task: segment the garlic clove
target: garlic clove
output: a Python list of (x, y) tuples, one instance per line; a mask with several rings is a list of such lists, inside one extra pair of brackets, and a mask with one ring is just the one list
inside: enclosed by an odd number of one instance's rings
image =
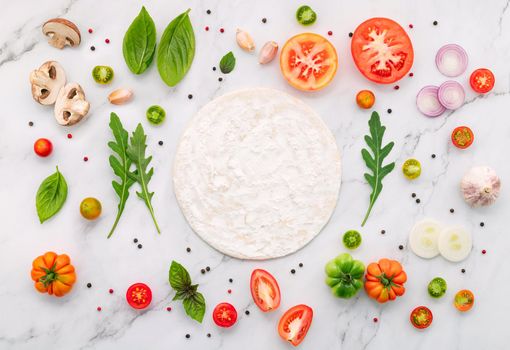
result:
[(242, 49), (246, 51), (251, 52), (255, 49), (255, 45), (253, 40), (249, 33), (240, 29), (237, 29), (236, 34), (236, 39), (237, 43)]
[(276, 56), (278, 49), (278, 45), (277, 43), (273, 41), (268, 41), (270, 42), (265, 43), (261, 50), (260, 49), (259, 58), (259, 63), (262, 64), (266, 64), (272, 61)]
[(465, 174), (461, 182), (461, 188), (464, 199), (467, 203), (473, 207), (487, 206), (493, 204), (499, 196), (501, 184), (500, 179), (492, 168), (484, 166), (474, 167)]
[(121, 105), (131, 100), (133, 96), (133, 94), (132, 90), (124, 88), (120, 88), (115, 90), (108, 95), (108, 99), (111, 104), (117, 105)]

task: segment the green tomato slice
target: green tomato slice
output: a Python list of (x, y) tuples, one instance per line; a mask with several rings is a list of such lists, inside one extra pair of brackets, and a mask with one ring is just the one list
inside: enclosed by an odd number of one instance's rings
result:
[(440, 277), (435, 277), (437, 278), (432, 279), (429, 284), (428, 287), (428, 292), (431, 297), (435, 298), (439, 298), (443, 296), (446, 292), (447, 288), (447, 284), (445, 280), (444, 279)]
[(317, 17), (316, 13), (314, 12), (310, 6), (304, 5), (299, 7), (296, 13), (296, 17), (298, 22), (303, 25), (310, 25), (314, 23), (316, 21)]
[(404, 163), (402, 167), (402, 170), (405, 177), (410, 180), (415, 179), (420, 176), (421, 172), (421, 165), (419, 161), (415, 159), (409, 159), (404, 162)]
[(342, 239), (344, 246), (349, 249), (355, 249), (359, 247), (362, 241), (362, 239), (361, 235), (358, 231), (354, 230), (350, 230), (346, 232), (345, 232)]
[(92, 71), (92, 75), (96, 83), (103, 84), (108, 84), (112, 81), (114, 76), (114, 72), (112, 68), (108, 66), (95, 66)]
[(165, 110), (160, 106), (156, 105), (153, 105), (147, 109), (146, 116), (149, 122), (155, 125), (161, 124), (164, 121), (166, 114)]

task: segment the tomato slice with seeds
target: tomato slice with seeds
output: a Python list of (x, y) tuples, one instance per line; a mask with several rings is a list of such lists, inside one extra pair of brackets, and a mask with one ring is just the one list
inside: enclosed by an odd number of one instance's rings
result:
[(464, 312), (469, 310), (473, 307), (474, 303), (474, 293), (469, 290), (459, 290), (461, 291), (457, 292), (454, 298), (454, 305), (459, 311)]
[(136, 309), (143, 309), (149, 306), (152, 300), (152, 292), (150, 288), (146, 284), (142, 283), (135, 283), (129, 287), (126, 293), (126, 300), (130, 306)]
[(322, 89), (329, 84), (336, 74), (338, 63), (338, 59), (336, 51), (332, 44), (325, 38), (317, 34), (311, 33), (302, 33), (291, 38), (286, 42), (281, 51), (280, 60), (280, 66), (282, 73), (291, 86), (303, 91), (310, 91)]
[(493, 73), (489, 69), (483, 68), (474, 70), (470, 77), (470, 85), (473, 90), (478, 93), (486, 93), (490, 91), (494, 86), (495, 82), (495, 78)]
[(229, 303), (224, 302), (217, 305), (213, 311), (213, 319), (214, 323), (220, 327), (228, 328), (232, 326), (236, 323), (237, 317), (237, 312), (234, 306)]
[(424, 306), (418, 306), (411, 312), (410, 319), (411, 324), (416, 328), (420, 329), (424, 329), (430, 326), (433, 320), (433, 315), (430, 309)]
[(390, 84), (395, 82), (406, 76), (412, 66), (414, 58), (414, 51), (410, 38), (402, 27), (393, 20), (385, 18), (373, 18), (364, 22), (357, 27), (353, 35), (351, 45), (351, 51), (355, 64), (362, 74), (368, 79), (377, 83), (386, 84)]
[(459, 126), (454, 129), (451, 135), (451, 139), (453, 144), (458, 148), (463, 149), (465, 149), (472, 145), (472, 144), (474, 140), (474, 134), (472, 130), (468, 127), (466, 126)]
[(279, 321), (278, 330), (280, 337), (294, 346), (299, 345), (304, 339), (311, 325), (313, 317), (313, 309), (306, 305), (302, 304), (293, 307), (286, 311)]
[(262, 269), (255, 269), (252, 273), (250, 283), (251, 294), (256, 305), (264, 312), (273, 311), (279, 307), (281, 298), (279, 286), (275, 278), (268, 272)]

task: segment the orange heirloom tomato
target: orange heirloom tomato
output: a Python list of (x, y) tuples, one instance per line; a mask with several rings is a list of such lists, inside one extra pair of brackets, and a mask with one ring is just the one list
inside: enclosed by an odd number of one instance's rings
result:
[(405, 289), (403, 285), (407, 280), (407, 276), (400, 263), (394, 260), (384, 259), (380, 259), (378, 263), (372, 263), (368, 265), (365, 279), (365, 290), (368, 296), (376, 300), (380, 303), (384, 303), (389, 300), (393, 300), (405, 293)]
[(76, 280), (76, 275), (74, 267), (71, 264), (69, 256), (65, 254), (59, 255), (53, 252), (48, 252), (36, 258), (32, 264), (31, 277), (35, 284), (35, 289), (42, 293), (46, 293), (60, 297), (68, 293), (71, 289)]

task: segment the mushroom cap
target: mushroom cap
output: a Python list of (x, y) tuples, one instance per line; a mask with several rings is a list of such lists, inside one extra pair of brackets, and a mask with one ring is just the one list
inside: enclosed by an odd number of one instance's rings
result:
[(73, 47), (78, 46), (81, 41), (81, 35), (79, 30), (77, 26), (72, 22), (62, 18), (54, 18), (45, 22), (42, 27), (42, 31), (45, 35), (49, 37), (49, 44), (62, 50), (66, 45)]
[(90, 106), (89, 102), (85, 99), (85, 95), (81, 86), (76, 83), (69, 83), (62, 88), (59, 93), (56, 101), (54, 111), (56, 120), (60, 125), (69, 126), (76, 124), (86, 116), (89, 110)]
[(66, 81), (65, 73), (61, 65), (55, 61), (48, 61), (44, 63), (37, 69), (31, 72), (30, 79), (33, 99), (43, 105), (50, 105), (54, 104), (61, 88), (65, 85)]

